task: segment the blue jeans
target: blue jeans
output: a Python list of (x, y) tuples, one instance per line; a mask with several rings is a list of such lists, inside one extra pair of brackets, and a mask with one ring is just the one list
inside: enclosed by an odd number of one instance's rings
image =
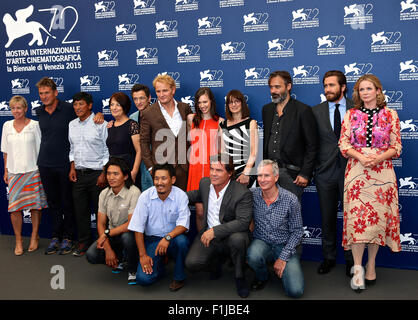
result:
[(152, 177), (150, 173), (146, 167), (143, 161), (142, 160), (140, 165), (141, 183), (141, 190), (142, 192), (153, 186), (153, 181)]
[[(145, 244), (147, 255), (153, 259), (153, 272), (149, 275), (143, 272), (141, 264), (138, 264), (137, 273), (137, 283), (143, 286), (148, 286), (155, 282), (164, 276), (165, 271), (164, 268), (163, 257), (159, 255), (155, 256), (155, 250), (162, 238), (155, 236), (145, 236)], [(189, 249), (189, 240), (183, 233), (170, 241), (167, 251), (167, 255), (173, 257), (175, 260), (175, 266), (173, 279), (179, 281), (183, 281), (186, 277), (184, 269), (184, 262)]]
[[(247, 261), (250, 266), (255, 272), (257, 280), (264, 281), (268, 280), (268, 275), (267, 262), (276, 261), (279, 257), (284, 245), (270, 245), (259, 239), (254, 239), (249, 246), (247, 253)], [(298, 298), (302, 296), (304, 291), (304, 279), (302, 269), (300, 263), (300, 258), (298, 253), (295, 253), (287, 262), (281, 279), (286, 293), (289, 296), (293, 298)]]

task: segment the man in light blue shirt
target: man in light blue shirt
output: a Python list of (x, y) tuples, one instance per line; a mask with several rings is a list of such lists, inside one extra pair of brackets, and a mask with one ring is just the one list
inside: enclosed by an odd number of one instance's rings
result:
[(109, 159), (109, 153), (106, 145), (107, 131), (107, 122), (105, 121), (101, 124), (97, 124), (93, 122), (94, 114), (92, 111), (92, 96), (84, 92), (79, 92), (73, 96), (73, 104), (74, 110), (78, 118), (72, 120), (69, 124), (69, 131), (68, 135), (70, 144), (70, 149), (69, 158), (71, 165), (69, 174), (69, 178), (72, 182), (72, 190), (74, 202), (74, 211), (78, 233), (78, 245), (76, 249), (73, 253), (74, 256), (83, 256), (87, 250), (92, 241), (91, 232), (91, 214), (97, 214), (98, 201), (100, 192), (105, 186), (106, 180), (102, 169)]
[(170, 291), (176, 291), (183, 287), (186, 277), (184, 269), (184, 261), (189, 249), (189, 241), (185, 234), (189, 230), (190, 216), (190, 211), (188, 205), (189, 201), (186, 193), (179, 188), (173, 185), (176, 180), (174, 167), (169, 164), (158, 164), (153, 167), (154, 182), (154, 186), (143, 192), (139, 198), (131, 220), (129, 224), (128, 229), (135, 232), (135, 237), (139, 253), (140, 259), (137, 272), (137, 283), (144, 286), (150, 285), (163, 276), (164, 272), (164, 257), (166, 254), (175, 258), (175, 267), (173, 280), (169, 287)]

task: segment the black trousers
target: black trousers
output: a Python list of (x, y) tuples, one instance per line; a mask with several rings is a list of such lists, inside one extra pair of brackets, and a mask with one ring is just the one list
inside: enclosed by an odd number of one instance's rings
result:
[(68, 163), (68, 166), (60, 167), (43, 167), (39, 166), (40, 177), (46, 194), (51, 220), (52, 238), (67, 239), (73, 239), (74, 231), (74, 221), (72, 201), (72, 192), (71, 183), (68, 176), (70, 167)]
[(244, 269), (245, 265), (246, 253), (249, 243), (249, 236), (247, 232), (237, 232), (221, 240), (216, 238), (211, 241), (209, 247), (205, 247), (200, 240), (202, 233), (199, 233), (196, 237), (190, 249), (185, 262), (186, 268), (193, 272), (204, 270), (213, 271), (218, 265), (222, 263), (222, 257), (228, 254), (230, 255), (234, 266), (236, 278), (240, 278), (245, 276)]
[(81, 170), (76, 170), (77, 177), (77, 181), (72, 183), (72, 190), (74, 210), (78, 234), (78, 239), (79, 243), (89, 244), (92, 242), (91, 229), (91, 215), (93, 214), (97, 217), (98, 203), (101, 190), (96, 184), (99, 177), (102, 171), (100, 170), (89, 170), (85, 171)]
[[(109, 238), (110, 245), (112, 249), (115, 253), (119, 261), (119, 262), (123, 262), (126, 257), (126, 259), (128, 272), (136, 272), (137, 270), (139, 260), (139, 256), (134, 234), (134, 232), (129, 231), (113, 237)], [(102, 264), (106, 263), (106, 254), (104, 249), (97, 249), (97, 241), (94, 241), (89, 248), (86, 253), (86, 257), (89, 262), (93, 264)]]
[[(334, 179), (323, 180), (317, 177), (315, 180), (319, 201), (322, 219), (322, 250), (324, 259), (335, 260), (337, 253), (337, 221), (338, 205), (339, 201), (343, 202), (344, 179), (343, 178), (332, 180)], [(351, 251), (344, 251), (345, 261), (353, 261)]]

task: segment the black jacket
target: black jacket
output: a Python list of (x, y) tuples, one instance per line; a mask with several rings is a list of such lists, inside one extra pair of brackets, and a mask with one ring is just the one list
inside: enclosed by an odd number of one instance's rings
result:
[[(297, 100), (291, 98), (285, 107), (282, 119), (280, 145), (280, 156), (283, 163), (299, 167), (301, 169), (297, 174), (309, 179), (312, 177), (312, 173), (314, 169), (317, 150), (318, 148), (318, 139), (317, 124), (314, 116), (311, 107)], [(268, 144), (271, 132), (272, 124), (272, 120), (276, 111), (276, 106), (273, 102), (263, 106), (262, 112), (264, 136), (264, 142), (263, 153), (264, 159), (268, 158)]]

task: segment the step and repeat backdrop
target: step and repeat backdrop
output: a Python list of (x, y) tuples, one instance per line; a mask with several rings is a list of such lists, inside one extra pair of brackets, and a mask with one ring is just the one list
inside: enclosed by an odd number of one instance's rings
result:
[[(30, 106), (30, 116), (34, 118), (34, 109), (41, 105), (35, 84), (43, 76), (51, 77), (57, 83), (60, 99), (70, 101), (73, 94), (85, 90), (94, 96), (94, 112), (101, 112), (110, 120), (109, 97), (116, 91), (128, 92), (134, 83), (143, 83), (151, 87), (153, 78), (158, 74), (167, 73), (176, 80), (176, 98), (194, 107), (193, 95), (200, 86), (211, 87), (216, 97), (218, 113), (224, 116), (225, 96), (229, 90), (237, 89), (243, 92), (251, 109), (251, 116), (258, 121), (262, 140), (261, 107), (270, 101), (267, 81), (269, 73), (275, 70), (286, 70), (291, 73), (294, 83), (292, 94), (294, 98), (313, 106), (323, 101), (322, 75), (328, 70), (337, 69), (344, 72), (348, 80), (349, 96), (356, 79), (367, 73), (373, 73), (381, 79), (388, 105), (398, 112), (401, 122), (403, 153), (394, 163), (398, 180), (400, 203), (402, 252), (394, 255), (386, 248), (381, 249), (377, 261), (382, 266), (418, 269), (418, 169), (416, 164), (418, 145), (418, 112), (416, 108), (418, 81), (418, 0), (363, 0), (354, 1), (266, 0), (115, 0), (111, 1), (57, 0), (28, 1), (24, 0), (6, 1), (2, 2), (0, 36), (1, 85), (0, 96), (0, 125), (12, 118), (8, 104), (12, 95), (19, 94), (25, 96)], [(303, 259), (321, 260), (321, 220), (315, 185), (313, 181), (306, 189), (302, 202), (304, 226)], [(2, 182), (0, 188), (0, 225), (2, 234), (13, 234), (7, 207), (7, 186)], [(41, 236), (49, 237), (49, 218), (46, 209), (41, 228)], [(30, 234), (30, 212), (24, 212), (24, 233)], [(342, 227), (342, 207), (338, 215), (340, 234)], [(338, 260), (343, 263), (343, 251), (340, 247)]]

